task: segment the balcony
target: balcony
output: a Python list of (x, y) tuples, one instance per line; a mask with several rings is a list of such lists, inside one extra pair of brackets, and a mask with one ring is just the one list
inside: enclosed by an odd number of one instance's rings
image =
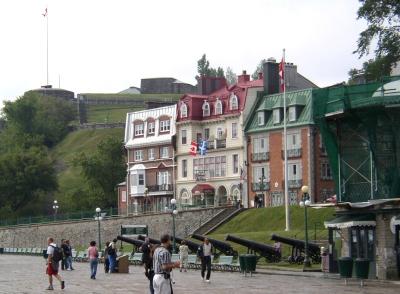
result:
[(214, 140), (208, 140), (207, 143), (207, 150), (214, 149), (215, 149), (215, 144)]
[(252, 183), (252, 190), (253, 192), (262, 191), (266, 191), (270, 189), (270, 182), (264, 182), (263, 184), (256, 182), (258, 183)]
[(268, 161), (269, 159), (269, 152), (263, 152), (259, 153), (253, 153), (251, 154), (252, 158), (252, 161)]
[(226, 148), (226, 139), (217, 139), (216, 142), (216, 148), (218, 149), (222, 148)]
[[(302, 179), (297, 179), (295, 180), (288, 180), (288, 188), (290, 189), (297, 188), (301, 188), (303, 184), (303, 183)], [(284, 182), (283, 180), (282, 185), (284, 188)]]
[[(287, 157), (290, 158), (294, 158), (301, 157), (302, 155), (302, 148), (298, 148), (296, 149), (288, 149), (287, 152)], [(281, 155), (282, 153), (282, 158), (284, 158), (284, 150), (282, 150)]]
[(172, 184), (163, 184), (159, 185), (147, 186), (148, 190), (148, 192), (155, 192), (172, 191), (173, 189), (173, 188)]

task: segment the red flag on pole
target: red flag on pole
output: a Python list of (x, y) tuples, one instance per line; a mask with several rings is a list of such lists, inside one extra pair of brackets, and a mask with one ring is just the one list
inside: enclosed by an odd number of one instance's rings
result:
[(279, 65), (279, 69), (280, 83), (281, 91), (284, 92), (285, 90), (285, 61), (283, 56), (281, 62)]
[(190, 154), (196, 156), (197, 152), (197, 143), (194, 141), (192, 141), (191, 144), (189, 151)]
[(44, 13), (41, 14), (45, 17), (49, 14), (48, 13), (47, 8), (46, 7)]

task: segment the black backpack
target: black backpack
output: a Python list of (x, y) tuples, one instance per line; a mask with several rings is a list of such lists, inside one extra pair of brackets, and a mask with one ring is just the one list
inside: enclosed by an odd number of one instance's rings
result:
[(62, 260), (62, 254), (61, 249), (57, 246), (52, 246), (54, 250), (53, 252), (52, 259), (55, 262), (60, 262), (58, 261)]

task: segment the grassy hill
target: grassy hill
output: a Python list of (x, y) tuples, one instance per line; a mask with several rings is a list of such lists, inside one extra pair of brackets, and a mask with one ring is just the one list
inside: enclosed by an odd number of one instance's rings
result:
[(108, 136), (117, 136), (122, 142), (124, 134), (124, 129), (120, 128), (121, 129), (108, 129), (86, 130), (80, 130), (69, 133), (62, 142), (57, 145), (52, 151), (52, 155), (57, 159), (57, 163), (59, 190), (55, 196), (60, 203), (60, 207), (68, 208), (73, 207), (73, 203), (69, 203), (69, 195), (80, 189), (84, 189), (87, 184), (84, 178), (82, 178), (80, 168), (74, 167), (72, 162), (76, 155), (82, 152), (87, 152), (88, 154), (97, 147), (97, 143)]
[(127, 113), (141, 110), (144, 108), (141, 106), (117, 105), (105, 105), (102, 104), (98, 105), (87, 105), (87, 123), (99, 123), (116, 122), (120, 123), (125, 122)]
[[(285, 231), (285, 214), (284, 207), (279, 207), (252, 209), (247, 210), (241, 213), (209, 235), (212, 238), (224, 240), (227, 234), (231, 234), (240, 237), (266, 243), (274, 243), (269, 239), (273, 233), (278, 235), (300, 239), (304, 240), (304, 209), (298, 206), (293, 206), (290, 208), (291, 218), (291, 230), (288, 232)], [(309, 241), (315, 241), (327, 240), (328, 231), (324, 227), (323, 222), (333, 218), (334, 208), (323, 208), (319, 209), (309, 208), (308, 213)], [(246, 253), (245, 247), (232, 243), (232, 246), (241, 253)], [(285, 246), (283, 254), (288, 256), (290, 247)]]

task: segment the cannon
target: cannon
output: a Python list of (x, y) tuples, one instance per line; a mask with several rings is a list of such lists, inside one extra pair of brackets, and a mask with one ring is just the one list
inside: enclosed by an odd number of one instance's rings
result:
[[(184, 240), (189, 249), (192, 253), (196, 253), (200, 244), (197, 243), (190, 240), (184, 239), (179, 237), (175, 237), (176, 243), (178, 248), (180, 243)], [(173, 237), (171, 237), (172, 242), (173, 241)]]
[(234, 250), (230, 244), (225, 242), (214, 239), (208, 238), (208, 237), (196, 234), (193, 234), (192, 237), (193, 238), (197, 240), (204, 241), (205, 238), (207, 238), (214, 248), (215, 249), (219, 251), (219, 253), (214, 251), (214, 255), (218, 256), (217, 257), (222, 254), (224, 254), (230, 256), (236, 256), (238, 255), (237, 251)]
[(257, 256), (257, 260), (261, 258), (265, 258), (266, 261), (271, 262), (279, 262), (281, 258), (281, 255), (279, 251), (278, 251), (272, 246), (262, 243), (257, 242), (250, 240), (244, 239), (231, 235), (227, 235), (226, 240), (226, 241), (230, 241), (236, 243), (245, 247), (247, 247), (248, 251), (248, 253), (256, 254)]
[[(305, 248), (305, 241), (286, 237), (279, 236), (272, 233), (271, 240), (284, 243), (285, 244), (292, 246), (292, 253), (288, 261), (291, 263), (302, 263), (304, 260), (304, 256), (301, 255), (304, 254)], [(312, 261), (312, 262), (316, 263), (320, 263), (321, 261), (320, 249), (319, 245), (316, 244), (311, 242), (308, 242), (308, 254)]]
[(117, 236), (117, 240), (118, 240), (131, 244), (135, 246), (135, 251), (138, 251), (140, 247), (141, 247), (144, 242), (144, 241), (139, 240), (135, 239), (133, 239), (121, 236)]
[(161, 241), (157, 239), (152, 238), (141, 235), (139, 235), (138, 238), (139, 240), (144, 241), (145, 241), (146, 238), (148, 238), (150, 243), (153, 244), (157, 244), (157, 245), (161, 244)]

